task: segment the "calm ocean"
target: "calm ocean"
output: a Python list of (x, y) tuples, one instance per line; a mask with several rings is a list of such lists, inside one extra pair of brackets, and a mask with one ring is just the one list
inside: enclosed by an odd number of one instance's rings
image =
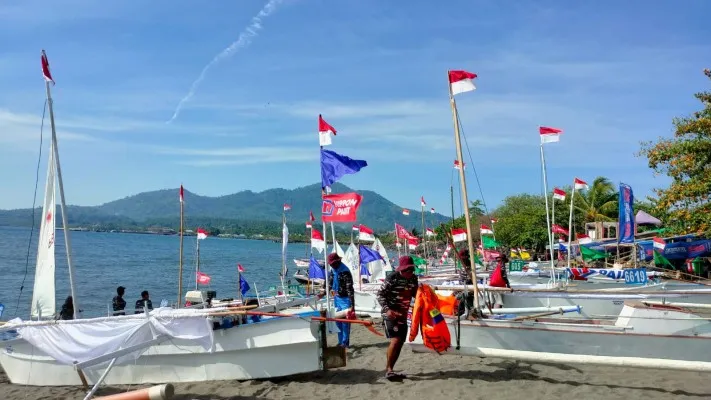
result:
[[(125, 298), (130, 309), (142, 290), (148, 290), (156, 308), (163, 298), (174, 304), (177, 298), (179, 246), (179, 236), (169, 236), (115, 233), (70, 232), (78, 301), (84, 317), (104, 316), (118, 285), (126, 287)], [(211, 277), (211, 284), (202, 288), (217, 291), (217, 298), (236, 297), (238, 288), (237, 263), (241, 263), (245, 269), (244, 275), (252, 288), (252, 296), (255, 285), (261, 292), (279, 283), (278, 275), (281, 269), (281, 244), (270, 241), (248, 240), (210, 237), (200, 242), (200, 270)], [(28, 266), (26, 271), (27, 250), (30, 228), (0, 227), (0, 303), (6, 307), (1, 320), (7, 320), (16, 316), (26, 319), (29, 313), (34, 278), (37, 246), (37, 229), (33, 235)], [(63, 233), (59, 229), (56, 233), (56, 298), (58, 311), (70, 291)], [(183, 290), (195, 288), (196, 237), (192, 236), (184, 239), (184, 259)], [(290, 277), (296, 269), (292, 259), (306, 257), (306, 243), (295, 243), (288, 246), (287, 263)], [(24, 290), (19, 293), (25, 276)]]

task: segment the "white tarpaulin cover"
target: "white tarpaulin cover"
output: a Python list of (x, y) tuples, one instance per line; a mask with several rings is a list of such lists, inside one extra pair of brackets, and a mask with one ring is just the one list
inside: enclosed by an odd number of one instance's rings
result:
[[(49, 322), (37, 321), (22, 322), (19, 318), (9, 321), (8, 325), (22, 324), (16, 328), (22, 338), (62, 364), (74, 364), (74, 362), (84, 362), (109, 353), (146, 342), (154, 338), (152, 328), (157, 335), (166, 335), (170, 338), (193, 340), (207, 350), (212, 350), (214, 340), (212, 324), (205, 314), (194, 312), (199, 310), (182, 310), (178, 311), (168, 308), (160, 308), (151, 312), (148, 318), (142, 314), (127, 316)], [(147, 348), (143, 348), (116, 360), (117, 364), (133, 361)]]

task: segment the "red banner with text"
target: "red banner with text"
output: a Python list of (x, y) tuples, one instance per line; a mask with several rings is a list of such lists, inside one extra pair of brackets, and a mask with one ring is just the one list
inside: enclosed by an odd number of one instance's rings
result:
[(322, 222), (355, 222), (357, 219), (357, 210), (362, 201), (362, 196), (356, 193), (343, 193), (339, 194), (329, 194), (323, 196), (322, 207)]

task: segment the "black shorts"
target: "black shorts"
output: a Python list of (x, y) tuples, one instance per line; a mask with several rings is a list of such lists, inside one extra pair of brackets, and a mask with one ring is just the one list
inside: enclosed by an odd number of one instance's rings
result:
[(407, 330), (407, 319), (405, 318), (393, 320), (387, 318), (383, 318), (383, 323), (385, 334), (388, 339), (397, 338), (404, 340), (406, 339), (408, 333)]

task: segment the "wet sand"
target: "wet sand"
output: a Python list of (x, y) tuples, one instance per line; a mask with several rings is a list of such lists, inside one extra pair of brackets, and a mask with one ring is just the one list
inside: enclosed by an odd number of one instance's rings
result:
[[(422, 398), (432, 400), (442, 400), (444, 395), (457, 399), (513, 399), (518, 400), (551, 399), (600, 400), (707, 399), (711, 398), (711, 386), (708, 374), (688, 372), (611, 368), (595, 366), (575, 366), (519, 362), (507, 360), (413, 353), (406, 344), (396, 368), (410, 375), (404, 382), (389, 382), (384, 379), (386, 340), (358, 326), (353, 329), (347, 368), (270, 380), (237, 382), (225, 381), (175, 384), (176, 399), (311, 399), (407, 399)], [(10, 384), (0, 369), (0, 399), (19, 400), (82, 399), (85, 393), (80, 387), (24, 387)], [(128, 387), (102, 387), (96, 395), (106, 395), (128, 390)]]

